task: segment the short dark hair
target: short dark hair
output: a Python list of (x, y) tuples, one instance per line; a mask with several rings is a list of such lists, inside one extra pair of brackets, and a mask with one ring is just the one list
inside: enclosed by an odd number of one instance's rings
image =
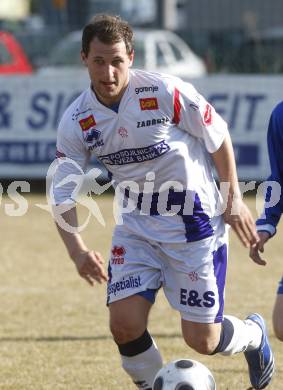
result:
[(106, 14), (98, 14), (93, 17), (89, 23), (84, 27), (82, 35), (82, 50), (85, 54), (87, 56), (89, 52), (90, 42), (96, 37), (102, 42), (106, 44), (111, 44), (119, 42), (124, 41), (126, 48), (127, 54), (131, 54), (133, 50), (133, 31), (131, 27), (127, 22), (123, 20), (118, 16), (114, 16)]

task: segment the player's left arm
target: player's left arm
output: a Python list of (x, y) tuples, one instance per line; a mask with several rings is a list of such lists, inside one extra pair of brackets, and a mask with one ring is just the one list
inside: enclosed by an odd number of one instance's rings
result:
[(255, 223), (249, 210), (243, 201), (239, 187), (233, 148), (227, 124), (210, 103), (190, 84), (176, 79), (173, 91), (173, 109), (175, 122), (178, 127), (195, 137), (200, 139), (203, 143), (207, 151), (212, 157), (220, 182), (225, 182), (229, 184), (229, 188), (227, 196), (227, 206), (223, 216), (226, 223), (230, 224), (243, 244), (247, 247), (255, 246), (259, 239), (256, 230)]
[(233, 148), (229, 133), (227, 132), (221, 145), (217, 151), (211, 154), (219, 178), (220, 184), (225, 182), (227, 185), (221, 187), (228, 193), (222, 194), (224, 199), (227, 200), (227, 205), (223, 215), (225, 222), (231, 226), (245, 247), (252, 247), (256, 245), (259, 239), (256, 229), (255, 223), (250, 211), (243, 201), (240, 189), (239, 187), (235, 160)]

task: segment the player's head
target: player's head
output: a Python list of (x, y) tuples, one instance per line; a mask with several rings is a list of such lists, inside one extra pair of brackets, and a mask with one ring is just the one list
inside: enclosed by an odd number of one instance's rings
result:
[(86, 25), (83, 30), (82, 41), (82, 50), (86, 56), (88, 56), (91, 42), (95, 37), (99, 39), (102, 43), (110, 45), (122, 41), (124, 41), (126, 49), (128, 55), (131, 55), (133, 51), (133, 31), (130, 25), (126, 21), (122, 20), (119, 16), (115, 16), (104, 14), (98, 14), (92, 18), (89, 24)]
[(133, 33), (132, 29), (128, 23), (117, 16), (98, 14), (83, 29), (82, 40), (82, 47), (81, 54), (83, 62), (87, 66), (91, 80), (93, 88), (100, 99), (106, 104), (114, 103), (120, 99), (128, 83), (128, 70), (133, 61)]

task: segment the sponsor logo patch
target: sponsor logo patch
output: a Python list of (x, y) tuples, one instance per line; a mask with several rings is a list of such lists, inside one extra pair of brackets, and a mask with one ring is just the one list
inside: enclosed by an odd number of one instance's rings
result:
[(206, 125), (211, 125), (212, 123), (212, 107), (208, 104), (207, 103), (205, 110), (203, 118), (205, 126)]
[(117, 292), (129, 289), (134, 289), (139, 287), (142, 285), (140, 276), (135, 277), (131, 276), (127, 278), (124, 278), (120, 281), (108, 284), (107, 290), (108, 296), (113, 295), (113, 293), (116, 297)]
[(79, 123), (82, 130), (82, 131), (86, 131), (95, 126), (96, 124), (96, 122), (93, 115), (89, 115), (89, 116), (80, 120)]
[(140, 102), (140, 106), (141, 110), (157, 110), (159, 108), (157, 98), (153, 97), (151, 98), (145, 98), (139, 99)]
[(205, 291), (202, 295), (197, 292), (199, 291), (193, 290), (189, 290), (182, 288), (180, 290), (180, 304), (185, 306), (198, 307), (203, 307), (210, 308), (214, 306), (215, 304), (215, 293), (212, 291)]
[(122, 246), (116, 246), (116, 245), (112, 248), (111, 253), (112, 253), (111, 262), (113, 264), (124, 264), (124, 256), (126, 253), (126, 251), (124, 247)]
[(157, 91), (158, 91), (158, 86), (153, 85), (151, 86), (147, 86), (139, 87), (135, 88), (135, 92), (138, 96), (139, 93), (148, 92), (153, 92), (153, 93)]
[(94, 128), (93, 128), (91, 129), (85, 133), (84, 134), (84, 139), (87, 143), (91, 143), (98, 140), (102, 132)]
[(170, 146), (164, 140), (155, 144), (140, 148), (126, 149), (120, 150), (115, 153), (100, 156), (100, 160), (105, 164), (112, 165), (122, 165), (132, 163), (139, 163), (144, 161), (148, 161), (159, 157), (164, 154), (170, 150)]
[(137, 128), (147, 127), (152, 126), (156, 126), (154, 125), (160, 124), (164, 125), (164, 124), (169, 122), (170, 121), (169, 118), (165, 117), (161, 117), (163, 118), (158, 118), (150, 119), (142, 121), (138, 121), (137, 124)]

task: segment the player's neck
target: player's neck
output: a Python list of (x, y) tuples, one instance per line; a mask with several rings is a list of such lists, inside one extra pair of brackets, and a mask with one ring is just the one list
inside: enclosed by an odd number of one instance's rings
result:
[(120, 93), (112, 98), (105, 98), (100, 95), (94, 88), (92, 84), (91, 87), (91, 89), (95, 95), (98, 101), (103, 105), (109, 108), (113, 107), (114, 106), (118, 106), (128, 86), (128, 83), (120, 92)]

